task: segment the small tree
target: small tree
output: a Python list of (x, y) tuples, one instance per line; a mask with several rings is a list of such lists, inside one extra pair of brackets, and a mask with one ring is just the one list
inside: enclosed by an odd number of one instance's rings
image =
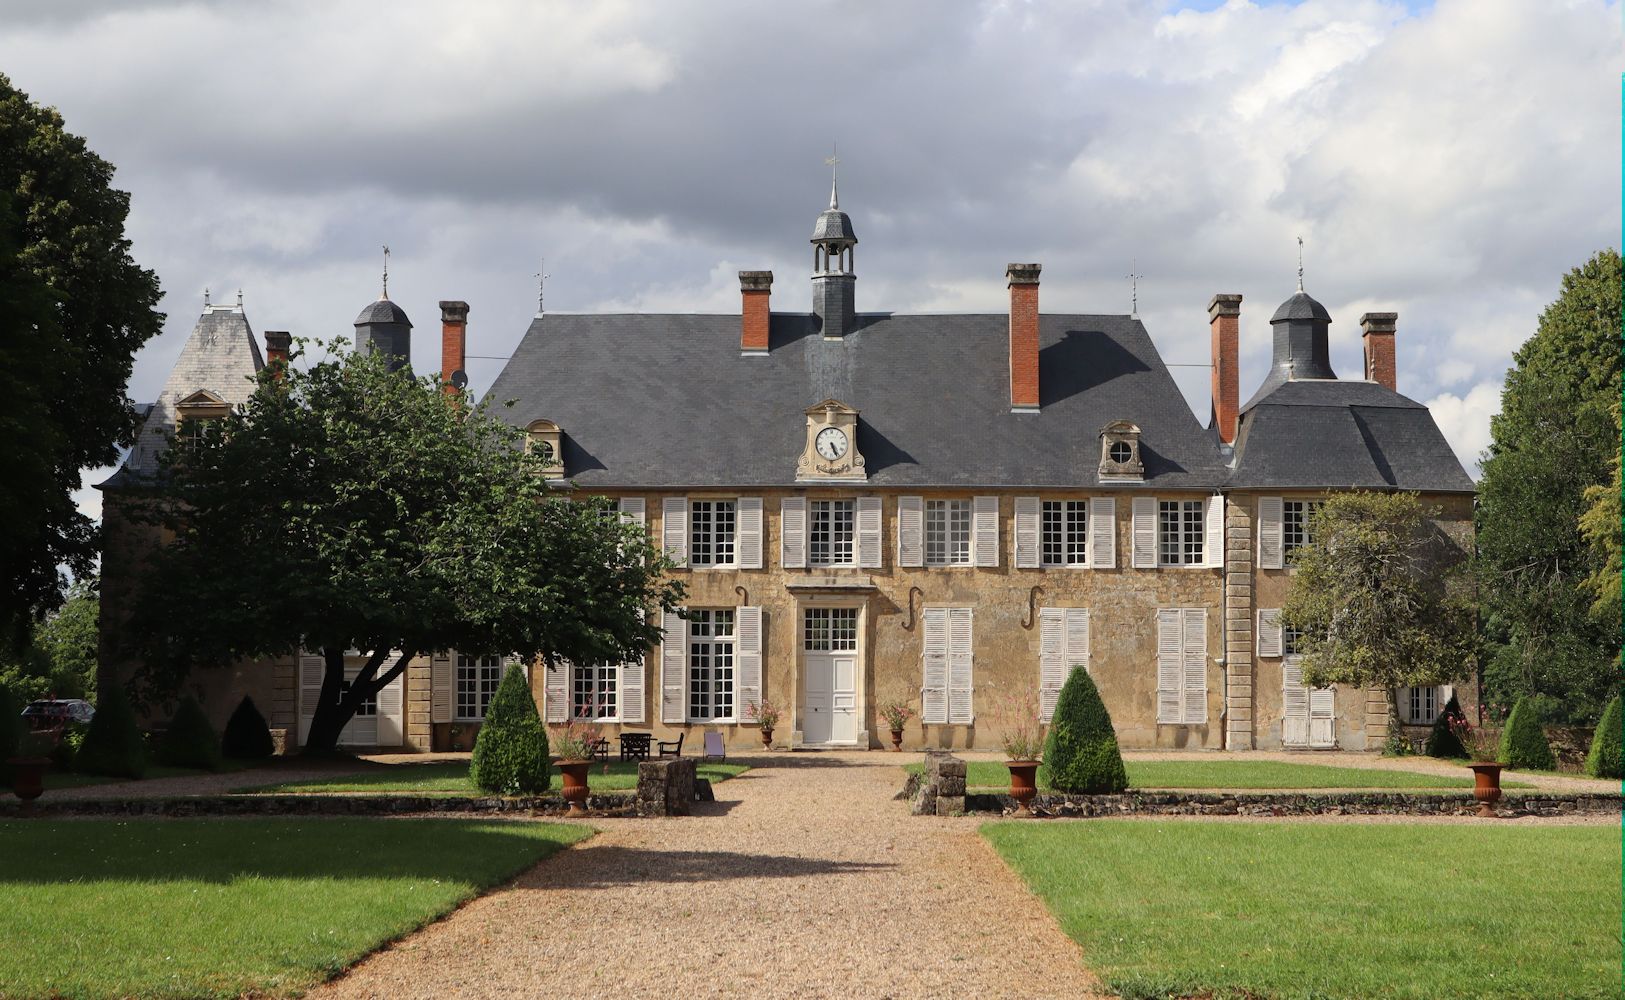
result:
[(1526, 699), (1519, 699), (1508, 718), (1503, 731), (1499, 756), (1501, 762), (1508, 767), (1520, 769), (1550, 770), (1555, 768), (1555, 760), (1534, 708)]
[(110, 685), (100, 695), (97, 710), (74, 761), (75, 768), (81, 772), (118, 777), (142, 778), (146, 765), (146, 744), (127, 697), (121, 687)]
[(1424, 751), (1428, 756), (1438, 758), (1463, 759), (1469, 755), (1452, 725), (1453, 721), (1466, 719), (1453, 692), (1444, 709), (1440, 712), (1433, 725), (1426, 742)]
[(1126, 771), (1109, 714), (1088, 671), (1081, 667), (1074, 667), (1058, 696), (1044, 750), (1042, 768), (1043, 782), (1058, 791), (1086, 794), (1107, 794), (1121, 792), (1127, 787)]
[(471, 759), (470, 774), (473, 783), (483, 791), (505, 794), (539, 793), (550, 786), (550, 752), (547, 734), (538, 713), (523, 669), (514, 668), (507, 671), (489, 705), (478, 735)]
[(220, 740), (197, 699), (189, 694), (182, 698), (176, 711), (158, 745), (156, 755), (159, 761), (170, 766), (218, 770), (222, 762)]
[(271, 756), (274, 752), (274, 743), (265, 719), (249, 696), (245, 696), (231, 715), (223, 733), (222, 749), (225, 756), (237, 759), (259, 759)]
[(1586, 761), (1586, 773), (1599, 778), (1625, 779), (1625, 762), (1622, 758), (1622, 725), (1622, 709), (1620, 696), (1616, 695), (1608, 704), (1596, 729)]

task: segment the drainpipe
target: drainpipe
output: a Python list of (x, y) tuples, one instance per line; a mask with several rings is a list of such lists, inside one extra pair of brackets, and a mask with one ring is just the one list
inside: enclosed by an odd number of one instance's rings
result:
[[(1221, 553), (1220, 570), (1220, 591), (1221, 653), (1215, 660), (1220, 669), (1222, 704), (1220, 717), (1221, 731), (1221, 750), (1228, 751), (1228, 725), (1229, 703), (1228, 680), (1228, 590), (1227, 585), (1228, 539), (1227, 516), (1223, 521), (1220, 538)], [(1225, 495), (1221, 490), (1215, 494), (1221, 499), (1221, 511), (1226, 505)]]

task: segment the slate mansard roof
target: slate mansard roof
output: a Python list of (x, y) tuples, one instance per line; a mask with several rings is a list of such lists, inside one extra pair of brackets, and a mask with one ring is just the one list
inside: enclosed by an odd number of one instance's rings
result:
[(741, 318), (733, 315), (550, 315), (535, 320), (490, 392), (492, 400), (517, 400), (502, 416), (520, 427), (543, 418), (562, 428), (565, 473), (586, 488), (792, 486), (805, 439), (805, 409), (831, 397), (859, 410), (857, 444), (874, 487), (1090, 487), (1099, 485), (1100, 431), (1114, 419), (1139, 425), (1147, 484), (1169, 488), (1215, 489), (1227, 473), (1210, 435), (1199, 425), (1139, 320), (1119, 315), (1042, 315), (1040, 319), (1040, 413), (1011, 413), (1007, 315), (859, 315), (857, 330), (841, 340), (825, 340), (810, 314), (773, 314), (768, 356), (740, 356)]

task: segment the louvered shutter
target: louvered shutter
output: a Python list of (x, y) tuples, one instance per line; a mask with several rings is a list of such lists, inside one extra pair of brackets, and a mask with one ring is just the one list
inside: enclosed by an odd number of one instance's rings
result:
[(750, 706), (760, 703), (762, 695), (762, 609), (758, 606), (739, 606), (736, 611), (736, 636), (738, 679), (735, 688), (734, 718), (742, 724), (758, 724), (749, 711)]
[(1131, 565), (1135, 568), (1155, 568), (1157, 564), (1157, 518), (1158, 508), (1156, 497), (1137, 496), (1132, 498), (1132, 558)]
[(662, 623), (664, 638), (661, 649), (661, 685), (662, 723), (681, 724), (686, 721), (684, 694), (687, 659), (688, 622), (674, 612), (665, 612), (663, 616)]
[(455, 671), (453, 665), (453, 653), (442, 652), (431, 655), (431, 721), (435, 723), (448, 723), (452, 721), (454, 702), (454, 683)]
[(898, 565), (904, 567), (918, 567), (923, 565), (923, 498), (916, 496), (904, 496), (898, 498), (898, 525), (897, 529), (898, 543)]
[(1093, 568), (1116, 568), (1115, 541), (1116, 536), (1115, 497), (1094, 497), (1089, 499), (1088, 516), (1088, 533), (1089, 565)]
[(622, 522), (635, 524), (641, 527), (646, 527), (646, 505), (643, 497), (623, 497), (618, 500), (619, 515)]
[[(377, 695), (377, 719), (376, 742), (378, 746), (393, 747), (404, 745), (404, 691), (406, 670), (402, 672), (380, 689)], [(387, 666), (393, 666), (393, 660)]]
[(948, 717), (948, 610), (943, 608), (926, 608), (923, 612), (923, 664), (924, 680), (921, 699), (922, 706), (921, 721), (926, 724), (947, 724)]
[(1205, 609), (1183, 609), (1183, 722), (1188, 725), (1204, 724), (1207, 720), (1207, 613)]
[(1065, 656), (1066, 608), (1042, 608), (1039, 616), (1040, 648), (1039, 695), (1039, 717), (1041, 722), (1048, 723), (1052, 720), (1054, 708), (1059, 692), (1067, 677)]
[(1158, 679), (1157, 702), (1157, 723), (1162, 724), (1177, 724), (1182, 721), (1183, 635), (1180, 609), (1162, 608), (1157, 611), (1157, 675)]
[(761, 497), (739, 497), (736, 506), (736, 564), (743, 569), (759, 569), (763, 567), (763, 505)]
[(1210, 567), (1223, 567), (1225, 563), (1224, 540), (1224, 499), (1222, 495), (1215, 495), (1208, 498), (1207, 502), (1204, 547), (1204, 553), (1206, 557), (1206, 565)]
[(972, 702), (973, 680), (972, 608), (949, 608), (948, 622), (949, 640), (949, 674), (948, 721), (952, 724), (971, 724), (974, 718)]
[(688, 513), (688, 501), (686, 497), (667, 497), (662, 500), (662, 544), (666, 554), (679, 567), (687, 565)]
[(642, 724), (645, 720), (645, 679), (648, 663), (647, 655), (631, 659), (621, 664), (617, 697), (620, 722)]
[(1283, 635), (1280, 623), (1280, 609), (1259, 609), (1257, 613), (1257, 656), (1266, 658), (1281, 657), (1283, 652)]
[(1000, 564), (999, 545), (1000, 538), (999, 499), (995, 496), (976, 496), (973, 501), (973, 564), (982, 567), (996, 567)]
[(549, 723), (564, 723), (569, 721), (572, 715), (570, 700), (570, 680), (575, 668), (568, 660), (558, 659), (550, 666), (544, 662), (544, 720)]
[(326, 665), (324, 657), (318, 653), (314, 654), (307, 651), (299, 655), (298, 743), (302, 747), (306, 742), (311, 722), (319, 705)]
[(1331, 688), (1316, 688), (1309, 691), (1309, 742), (1311, 747), (1320, 748), (1335, 746), (1335, 690)]
[(807, 564), (807, 500), (803, 497), (786, 497), (781, 500), (781, 566), (785, 568), (805, 568)]
[(1038, 568), (1040, 564), (1041, 547), (1040, 542), (1040, 499), (1036, 497), (1016, 497), (1014, 503), (1015, 567), (1020, 568)]
[(1258, 566), (1262, 569), (1280, 569), (1283, 565), (1283, 505), (1281, 497), (1259, 497), (1258, 502), (1258, 525), (1257, 532)]
[(1284, 746), (1303, 746), (1308, 744), (1309, 714), (1309, 694), (1302, 681), (1301, 657), (1289, 656), (1283, 662), (1283, 700), (1282, 741)]
[(863, 568), (881, 568), (883, 559), (882, 546), (882, 498), (875, 496), (859, 496), (856, 501), (856, 525), (858, 565)]
[(1065, 676), (1070, 676), (1070, 671), (1080, 667), (1088, 672), (1090, 664), (1089, 608), (1073, 608), (1067, 610), (1064, 654), (1066, 666)]

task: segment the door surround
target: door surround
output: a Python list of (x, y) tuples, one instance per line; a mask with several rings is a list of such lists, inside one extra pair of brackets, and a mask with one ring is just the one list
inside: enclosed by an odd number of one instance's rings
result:
[[(867, 630), (869, 623), (867, 595), (848, 593), (800, 593), (796, 595), (796, 607), (793, 623), (794, 668), (791, 745), (868, 749), (871, 735), (865, 724), (868, 716), (867, 693), (869, 674)], [(854, 609), (856, 613), (856, 649), (838, 652), (855, 658), (853, 721), (854, 738), (850, 742), (808, 743), (804, 726), (808, 717), (806, 692), (808, 652), (805, 647), (806, 610), (811, 609)]]

